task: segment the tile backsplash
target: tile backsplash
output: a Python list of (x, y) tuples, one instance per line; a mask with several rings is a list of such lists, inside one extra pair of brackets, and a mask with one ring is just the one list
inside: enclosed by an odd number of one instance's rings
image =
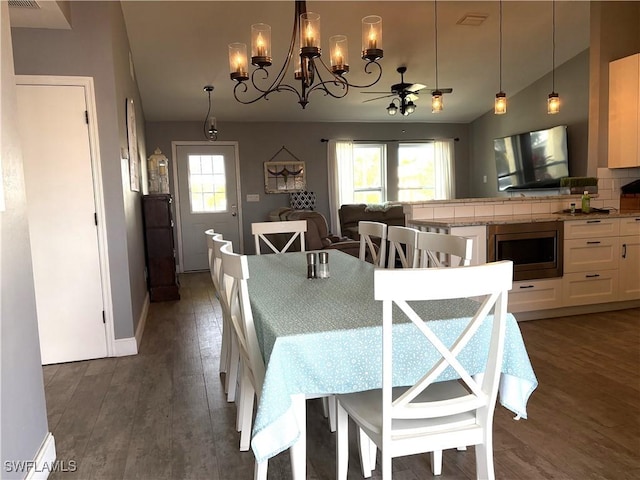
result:
[[(408, 203), (404, 205), (404, 211), (409, 219), (468, 218), (528, 214), (544, 214), (570, 208), (570, 203), (575, 203), (579, 206), (581, 195), (564, 195), (524, 196), (520, 194), (507, 197), (485, 198), (476, 198)], [(598, 193), (592, 196), (591, 205), (596, 208), (605, 208), (618, 210), (620, 206), (620, 187), (640, 178), (640, 168), (611, 169), (605, 168), (598, 168), (597, 172), (598, 184)]]

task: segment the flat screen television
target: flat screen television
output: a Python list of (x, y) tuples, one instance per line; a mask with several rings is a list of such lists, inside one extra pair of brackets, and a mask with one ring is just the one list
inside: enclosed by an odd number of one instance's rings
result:
[(560, 179), (569, 176), (567, 138), (567, 126), (557, 126), (552, 128), (513, 135), (501, 138), (494, 139), (494, 148), (496, 163), (498, 191), (505, 191), (515, 189), (546, 188), (555, 188), (560, 186)]

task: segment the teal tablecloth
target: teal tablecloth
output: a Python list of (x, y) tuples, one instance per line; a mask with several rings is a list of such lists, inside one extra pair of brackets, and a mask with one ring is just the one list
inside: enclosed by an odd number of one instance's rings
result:
[[(265, 362), (266, 372), (253, 429), (252, 448), (258, 461), (263, 461), (290, 447), (298, 438), (299, 432), (291, 406), (291, 394), (313, 396), (361, 391), (381, 387), (382, 377), (382, 302), (375, 301), (373, 295), (373, 266), (337, 250), (330, 252), (330, 279), (306, 279), (306, 257), (304, 253), (292, 253), (249, 256), (249, 294), (259, 342)], [(526, 419), (526, 404), (537, 383), (515, 318), (509, 314), (500, 389), (500, 403), (521, 417)], [(420, 335), (415, 335), (415, 327), (402, 321), (402, 313), (397, 309), (399, 322), (394, 325), (394, 384), (407, 385), (416, 380), (435, 359), (435, 349)], [(429, 326), (450, 346), (478, 306), (471, 300), (423, 302), (417, 309), (425, 319), (434, 320)], [(466, 368), (473, 373), (478, 373), (483, 369), (488, 347), (480, 339), (489, 335), (490, 325), (486, 323), (458, 357)], [(441, 375), (441, 380), (456, 378), (450, 367)], [(415, 341), (424, 346), (416, 356)]]

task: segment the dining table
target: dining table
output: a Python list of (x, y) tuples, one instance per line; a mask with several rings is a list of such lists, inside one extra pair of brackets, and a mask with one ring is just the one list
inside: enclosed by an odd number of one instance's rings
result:
[[(382, 302), (374, 300), (374, 265), (337, 250), (329, 252), (329, 278), (307, 278), (307, 252), (296, 252), (247, 256), (249, 269), (248, 289), (255, 327), (265, 366), (265, 376), (253, 426), (251, 446), (257, 462), (263, 462), (289, 448), (303, 461), (294, 462), (293, 478), (305, 479), (306, 439), (306, 420), (305, 399), (382, 388)], [(515, 316), (508, 314), (499, 392), (499, 403), (514, 413), (516, 419), (527, 418), (527, 402), (538, 383), (530, 361)], [(438, 357), (437, 352), (398, 309), (394, 314), (393, 382), (396, 386), (409, 385), (422, 376)], [(453, 343), (478, 308), (477, 300), (461, 299), (410, 303), (448, 347)], [(482, 373), (487, 356), (491, 322), (489, 317), (457, 358), (472, 375)], [(442, 381), (458, 378), (455, 371), (449, 366), (437, 380)]]

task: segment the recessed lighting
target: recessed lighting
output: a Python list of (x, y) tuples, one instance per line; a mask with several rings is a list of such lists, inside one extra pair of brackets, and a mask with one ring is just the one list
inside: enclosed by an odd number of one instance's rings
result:
[(473, 26), (479, 26), (488, 18), (488, 14), (478, 13), (469, 13), (464, 15), (456, 22), (458, 25)]

